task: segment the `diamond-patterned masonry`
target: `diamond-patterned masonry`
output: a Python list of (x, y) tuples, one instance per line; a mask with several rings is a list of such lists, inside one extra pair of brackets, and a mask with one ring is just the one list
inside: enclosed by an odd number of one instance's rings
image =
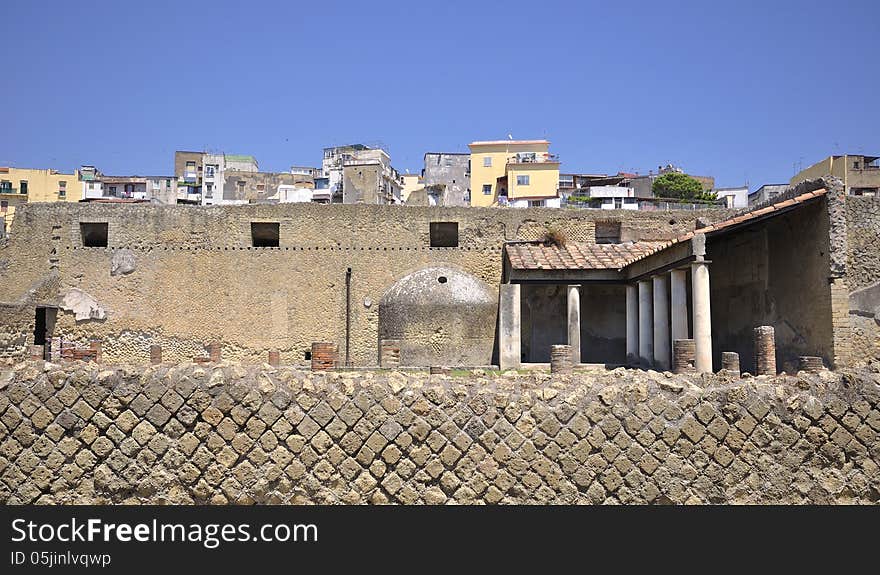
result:
[(880, 498), (880, 375), (871, 370), (735, 379), (730, 376), (669, 375), (620, 369), (553, 376), (539, 372), (490, 376), (478, 371), (464, 377), (395, 372), (302, 372), (291, 368), (185, 365), (138, 368), (24, 363), (17, 366), (0, 392), (0, 503), (400, 503), (404, 504), (619, 503), (877, 503)]

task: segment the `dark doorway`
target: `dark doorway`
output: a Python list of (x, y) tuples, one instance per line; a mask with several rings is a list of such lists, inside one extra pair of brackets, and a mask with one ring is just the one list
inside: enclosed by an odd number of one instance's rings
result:
[(54, 330), (57, 314), (57, 309), (49, 307), (37, 307), (35, 314), (34, 345), (44, 345), (44, 359), (49, 359), (52, 335)]

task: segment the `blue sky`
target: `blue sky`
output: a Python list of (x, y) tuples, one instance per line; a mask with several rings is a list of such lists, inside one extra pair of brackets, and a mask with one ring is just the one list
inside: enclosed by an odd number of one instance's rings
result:
[(786, 182), (798, 164), (805, 166), (834, 153), (880, 153), (880, 74), (878, 70), (880, 23), (875, 2), (628, 2), (481, 1), (235, 2), (127, 2), (4, 0), (2, 68), (0, 164), (70, 170), (85, 162), (113, 174), (170, 174), (175, 149), (212, 149), (256, 155), (263, 170), (282, 171), (293, 165), (319, 165), (324, 146), (360, 142), (385, 145), (399, 171), (418, 172), (425, 151), (467, 151), (467, 142), (480, 139), (549, 138), (565, 172), (647, 171), (672, 161), (694, 174), (714, 175), (718, 186)]

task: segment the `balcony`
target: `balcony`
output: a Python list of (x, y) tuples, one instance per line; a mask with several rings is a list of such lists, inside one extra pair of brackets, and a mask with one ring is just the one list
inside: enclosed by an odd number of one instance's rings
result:
[[(18, 194), (18, 188), (6, 187), (0, 187), (0, 194)], [(23, 191), (23, 195), (27, 196), (27, 191)]]
[(543, 153), (519, 153), (514, 156), (507, 159), (507, 164), (517, 164), (540, 163), (559, 163), (559, 157), (557, 154)]

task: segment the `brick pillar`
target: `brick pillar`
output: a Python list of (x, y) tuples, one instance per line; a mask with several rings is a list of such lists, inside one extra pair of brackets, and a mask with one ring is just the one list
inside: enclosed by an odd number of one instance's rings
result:
[(672, 369), (674, 373), (691, 373), (696, 371), (695, 366), (696, 348), (694, 339), (677, 339), (673, 341), (673, 367)]
[(42, 360), (44, 357), (44, 349), (45, 349), (43, 345), (37, 345), (35, 344), (30, 346), (30, 360)]
[(268, 351), (268, 363), (273, 367), (278, 367), (280, 364), (280, 352), (276, 350)]
[(154, 344), (150, 346), (150, 363), (153, 365), (161, 364), (162, 360), (162, 346)]
[(102, 354), (102, 342), (95, 340), (90, 341), (90, 345), (89, 349), (95, 363), (100, 363)]
[(213, 363), (219, 363), (221, 360), (221, 355), (222, 347), (219, 342), (210, 342), (207, 347), (210, 360)]
[(722, 364), (722, 370), (730, 372), (735, 372), (738, 376), (740, 373), (740, 361), (739, 354), (735, 352), (722, 352), (721, 358)]
[(334, 369), (338, 363), (338, 347), (336, 343), (324, 342), (312, 342), (311, 361), (311, 371), (320, 371)]
[(572, 350), (570, 345), (551, 345), (550, 369), (551, 373), (570, 373), (572, 368)]
[(754, 329), (755, 339), (756, 375), (776, 375), (776, 368), (775, 331), (772, 326), (759, 326)]

